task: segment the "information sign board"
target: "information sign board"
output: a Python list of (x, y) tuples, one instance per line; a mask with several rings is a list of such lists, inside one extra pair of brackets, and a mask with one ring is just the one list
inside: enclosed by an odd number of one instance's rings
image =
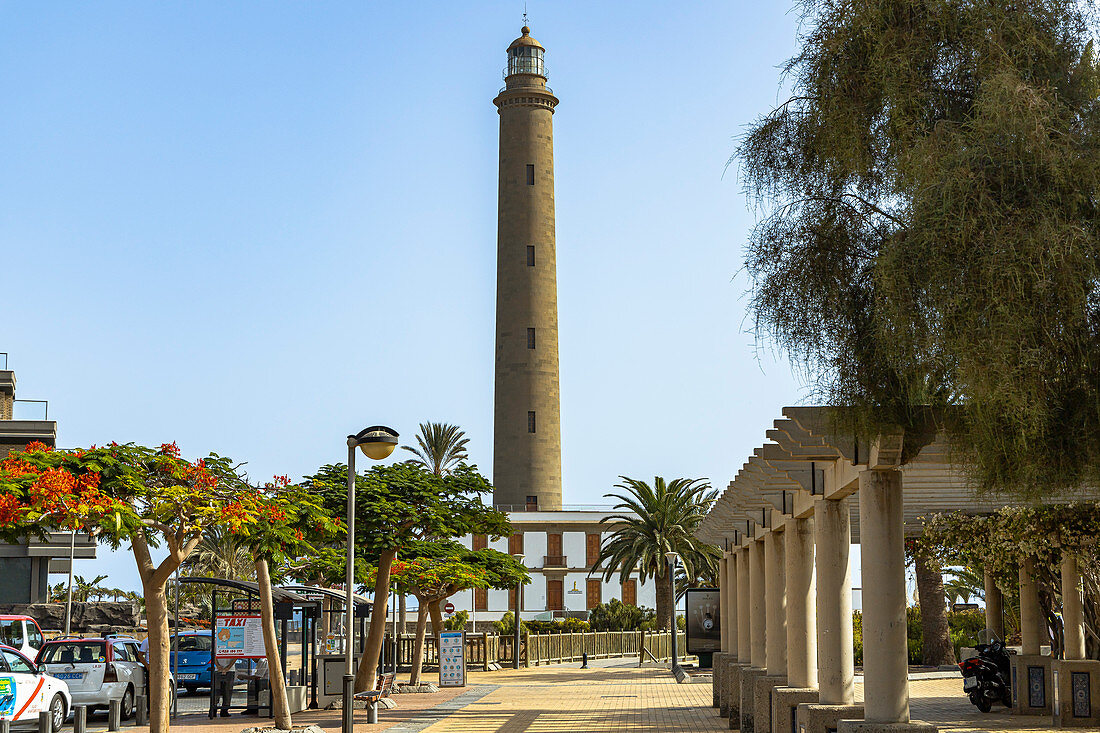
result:
[(466, 686), (465, 631), (445, 631), (440, 634), (439, 669), (440, 687), (461, 687)]
[(720, 590), (713, 588), (696, 588), (685, 591), (687, 654), (713, 653), (721, 651), (720, 623)]
[(257, 614), (236, 614), (215, 617), (215, 656), (219, 658), (251, 658), (256, 659), (266, 657), (261, 616)]

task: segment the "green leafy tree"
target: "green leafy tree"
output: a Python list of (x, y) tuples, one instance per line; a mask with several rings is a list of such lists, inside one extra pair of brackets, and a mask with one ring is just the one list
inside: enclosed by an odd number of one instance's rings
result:
[[(492, 492), (492, 487), (477, 471), (476, 467), (462, 464), (446, 475), (437, 475), (420, 464), (407, 462), (374, 467), (356, 476), (355, 535), (357, 582), (367, 582), (369, 570), (373, 568), (373, 606), (371, 622), (355, 683), (357, 691), (373, 689), (383, 638), (392, 563), (402, 549), (417, 541), (450, 539), (473, 533), (500, 536), (511, 531), (506, 516), (482, 504), (481, 497)], [(347, 508), (347, 466), (327, 465), (305, 480), (307, 487), (319, 494), (327, 511), (337, 517)], [(338, 566), (330, 571), (332, 580), (337, 582), (342, 572)]]
[(468, 456), (465, 446), (469, 441), (464, 432), (456, 425), (429, 422), (419, 424), (419, 432), (416, 436), (418, 446), (402, 446), (402, 450), (413, 453), (415, 457), (411, 461), (422, 464), (436, 475), (441, 476), (449, 473), (467, 460)]
[(422, 670), (427, 621), (430, 615), (436, 637), (444, 627), (441, 606), (446, 599), (461, 591), (473, 588), (510, 588), (529, 581), (529, 575), (523, 564), (507, 554), (492, 549), (468, 550), (455, 541), (415, 541), (405, 548), (391, 566), (391, 578), (400, 592), (411, 594), (418, 598), (419, 606), (410, 681), (412, 685), (419, 683)]
[(845, 427), (870, 438), (900, 425), (905, 431), (903, 463), (932, 438), (943, 416), (957, 454), (980, 487), (1035, 494), (1054, 493), (1096, 480), (1100, 456), (1100, 248), (1096, 191), (1100, 185), (1100, 88), (1089, 5), (1071, 0), (1028, 0), (1012, 3), (927, 0), (801, 0), (800, 49), (784, 68), (786, 100), (752, 124), (735, 157), (761, 213), (747, 246), (747, 268), (753, 280), (751, 306), (758, 335), (771, 338), (803, 368), (819, 399), (844, 408)]
[(667, 482), (662, 476), (655, 477), (652, 486), (643, 481), (621, 476), (623, 483), (616, 485), (624, 494), (610, 493), (605, 497), (620, 500), (615, 509), (632, 513), (608, 515), (600, 523), (611, 524), (613, 531), (604, 541), (593, 571), (604, 570), (604, 581), (610, 580), (617, 572), (624, 584), (637, 569), (643, 582), (648, 578), (655, 578), (657, 593), (657, 622), (660, 628), (670, 628), (674, 604), (665, 552), (678, 552), (687, 576), (692, 578), (715, 574), (720, 550), (695, 538), (695, 530), (715, 502), (717, 494), (705, 480), (677, 478)]
[(99, 598), (105, 593), (106, 589), (102, 586), (102, 582), (109, 576), (101, 575), (91, 579), (87, 579), (80, 575), (74, 575), (73, 594), (73, 598), (74, 602), (82, 602), (86, 603)]

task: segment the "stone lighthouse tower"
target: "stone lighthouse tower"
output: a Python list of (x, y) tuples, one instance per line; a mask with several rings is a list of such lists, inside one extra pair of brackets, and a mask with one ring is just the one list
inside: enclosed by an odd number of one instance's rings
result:
[(521, 36), (508, 46), (505, 86), (494, 100), (500, 119), (497, 268), (494, 442), (494, 503), (512, 510), (560, 510), (562, 498), (555, 234), (554, 178), (552, 117), (558, 100), (548, 87), (543, 48), (524, 25)]

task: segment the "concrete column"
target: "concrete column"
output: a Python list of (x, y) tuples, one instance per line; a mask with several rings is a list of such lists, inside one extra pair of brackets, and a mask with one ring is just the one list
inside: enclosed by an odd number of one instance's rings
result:
[(727, 589), (727, 593), (724, 599), (726, 610), (723, 622), (727, 635), (728, 647), (723, 650), (736, 658), (738, 650), (738, 599), (737, 572), (738, 558), (736, 552), (728, 552), (726, 556), (727, 560), (725, 569), (722, 578)]
[(737, 553), (736, 571), (737, 577), (737, 655), (739, 663), (749, 664), (751, 659), (751, 644), (752, 634), (750, 626), (751, 620), (750, 561), (750, 549), (742, 548)]
[(796, 688), (817, 688), (816, 608), (815, 604), (816, 588), (814, 566), (814, 545), (813, 518), (788, 520), (785, 533), (787, 628), (786, 642), (788, 686)]
[(750, 576), (749, 580), (750, 596), (750, 666), (757, 668), (767, 667), (765, 583), (765, 562), (763, 540), (756, 540), (749, 544), (749, 554)]
[(1085, 660), (1085, 646), (1083, 604), (1083, 585), (1076, 558), (1068, 552), (1064, 552), (1061, 567), (1062, 615), (1064, 627), (1064, 660)]
[(996, 585), (994, 575), (987, 567), (984, 572), (985, 602), (986, 606), (985, 611), (986, 625), (1003, 643), (1004, 639), (1003, 612), (1003, 598), (1001, 590)]
[(1039, 655), (1044, 635), (1038, 593), (1038, 588), (1035, 578), (1035, 564), (1032, 558), (1025, 557), (1020, 560), (1019, 572), (1020, 609), (1021, 627), (1021, 655)]
[(765, 571), (766, 623), (765, 639), (766, 643), (766, 665), (769, 676), (779, 675), (784, 677), (787, 672), (787, 630), (785, 541), (782, 533), (771, 531), (766, 534), (764, 540)]
[(729, 607), (729, 586), (727, 578), (727, 573), (729, 553), (727, 551), (719, 561), (718, 578), (719, 582), (720, 602), (719, 622), (720, 634), (720, 648), (722, 653), (729, 653), (728, 621), (729, 617), (728, 613)]
[(872, 723), (906, 723), (910, 721), (907, 673), (907, 639), (902, 481), (901, 472), (894, 470), (868, 470), (859, 473), (859, 500), (863, 597), (864, 677), (865, 721)]
[(851, 538), (850, 511), (848, 499), (836, 500), (820, 500), (815, 507), (815, 528), (817, 583), (817, 642), (820, 703), (828, 705), (852, 705), (854, 701), (854, 663), (850, 552)]

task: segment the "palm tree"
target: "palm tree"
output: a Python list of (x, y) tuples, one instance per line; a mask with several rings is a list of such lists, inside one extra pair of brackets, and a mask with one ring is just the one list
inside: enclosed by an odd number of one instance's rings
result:
[(403, 446), (401, 448), (417, 456), (409, 461), (422, 464), (438, 476), (446, 475), (468, 458), (465, 446), (470, 441), (458, 426), (444, 423), (421, 423), (416, 437), (419, 447)]
[(182, 569), (189, 574), (237, 580), (250, 580), (254, 578), (255, 559), (247, 549), (237, 541), (235, 536), (222, 527), (213, 527), (205, 534), (192, 554), (187, 558)]
[(103, 596), (105, 589), (99, 584), (109, 576), (105, 575), (100, 575), (90, 580), (85, 579), (82, 575), (74, 575), (73, 600), (76, 602), (88, 602), (92, 601), (93, 597), (97, 599)]
[(656, 476), (652, 486), (642, 481), (620, 476), (623, 482), (615, 485), (627, 494), (608, 493), (604, 497), (618, 499), (615, 509), (632, 513), (607, 515), (600, 522), (615, 524), (614, 530), (603, 544), (593, 570), (603, 570), (605, 583), (618, 571), (621, 582), (625, 582), (633, 571), (638, 570), (642, 581), (652, 577), (657, 585), (657, 623), (659, 628), (670, 628), (674, 604), (665, 553), (671, 551), (679, 553), (686, 578), (699, 578), (714, 574), (720, 554), (718, 548), (696, 539), (694, 532), (715, 501), (718, 493), (703, 479), (674, 479), (666, 483), (664, 477)]

